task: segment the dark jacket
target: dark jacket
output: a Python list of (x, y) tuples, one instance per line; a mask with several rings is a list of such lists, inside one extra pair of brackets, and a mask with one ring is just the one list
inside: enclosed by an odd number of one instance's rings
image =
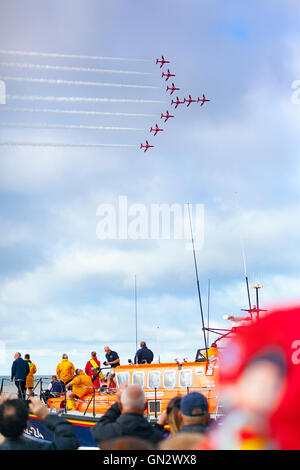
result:
[(208, 428), (209, 427), (198, 424), (192, 424), (194, 425), (190, 425), (182, 426), (179, 431), (180, 432), (196, 433), (200, 433), (202, 434), (206, 432)]
[(50, 392), (53, 394), (57, 394), (58, 397), (60, 394), (64, 392), (64, 384), (61, 382), (55, 381), (51, 381), (51, 387)]
[(120, 409), (118, 403), (114, 403), (110, 408), (94, 427), (91, 428), (91, 432), (94, 439), (100, 444), (104, 441), (110, 440), (126, 436), (134, 436), (148, 441), (154, 444), (156, 444), (163, 439), (163, 433), (160, 427), (152, 426), (142, 415), (134, 413), (125, 413), (121, 415)]
[(152, 351), (146, 347), (142, 347), (144, 348), (139, 349), (136, 353), (134, 361), (135, 364), (140, 364), (144, 363), (145, 360), (147, 362), (145, 363), (150, 363), (154, 360), (153, 359), (154, 356)]
[(76, 450), (80, 445), (75, 435), (74, 426), (63, 418), (56, 415), (49, 414), (44, 421), (44, 422), (50, 430), (54, 432), (54, 440), (50, 443), (39, 442), (22, 437), (15, 439), (6, 439), (0, 446), (0, 450)]
[(20, 357), (14, 361), (12, 365), (11, 374), (11, 379), (20, 380), (26, 380), (26, 378), (30, 370), (29, 366), (28, 361), (26, 361)]

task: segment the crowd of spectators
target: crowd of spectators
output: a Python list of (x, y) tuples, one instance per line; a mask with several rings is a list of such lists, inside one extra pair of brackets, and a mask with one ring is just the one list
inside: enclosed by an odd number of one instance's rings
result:
[[(91, 429), (91, 434), (101, 450), (213, 450), (217, 449), (244, 450), (267, 450), (271, 449), (296, 450), (300, 449), (299, 406), (300, 380), (299, 368), (300, 364), (300, 341), (296, 333), (300, 331), (300, 307), (291, 307), (275, 311), (250, 326), (240, 328), (222, 352), (220, 393), (224, 409), (221, 424), (210, 417), (207, 398), (199, 392), (191, 392), (181, 396), (175, 396), (169, 403), (165, 412), (161, 414), (154, 425), (145, 418), (146, 400), (143, 389), (136, 385), (122, 384), (116, 394), (116, 401)], [(30, 397), (28, 407), (23, 399), (23, 392), (26, 384), (22, 383), (19, 389), (19, 398), (0, 397), (0, 449), (62, 449), (69, 450), (78, 448), (79, 444), (72, 424), (63, 417), (49, 414), (47, 407), (34, 397)], [(53, 443), (43, 444), (26, 440), (24, 436), (29, 411), (44, 421), (46, 426), (53, 431)], [(15, 375), (19, 380), (23, 370), (28, 371), (28, 365), (21, 362), (20, 357), (16, 357)], [(81, 381), (82, 370), (77, 375)], [(115, 363), (113, 356), (109, 362)]]

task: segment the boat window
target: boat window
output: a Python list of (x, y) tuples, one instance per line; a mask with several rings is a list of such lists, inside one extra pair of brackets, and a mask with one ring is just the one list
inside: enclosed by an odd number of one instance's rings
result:
[(128, 372), (119, 372), (115, 375), (117, 375), (117, 380), (119, 388), (121, 384), (126, 383), (129, 385), (130, 383), (130, 376)]
[(193, 375), (192, 370), (188, 369), (184, 370), (181, 370), (180, 373), (180, 387), (186, 387), (184, 388), (191, 387), (193, 384)]
[(177, 371), (174, 370), (164, 371), (164, 388), (171, 389), (175, 388), (177, 383)]
[(143, 372), (134, 372), (133, 375), (133, 384), (136, 385), (137, 385), (143, 388), (145, 387), (145, 373)]
[(159, 388), (161, 387), (161, 375), (160, 371), (150, 371), (148, 375), (148, 387), (152, 389)]

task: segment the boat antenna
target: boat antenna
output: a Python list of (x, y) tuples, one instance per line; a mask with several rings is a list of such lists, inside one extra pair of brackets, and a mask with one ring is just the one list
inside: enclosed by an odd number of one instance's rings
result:
[[(251, 305), (251, 301), (249, 285), (248, 277), (247, 272), (247, 268), (245, 251), (243, 239), (241, 232), (240, 233), (240, 242), (242, 255), (244, 271), (244, 275), (246, 284), (247, 293), (249, 308), (250, 311), (252, 309)], [(237, 193), (235, 193), (236, 199), (236, 205), (238, 211), (239, 209), (239, 207), (237, 197)]]
[(160, 363), (160, 329), (158, 325), (157, 328), (157, 341), (158, 357), (158, 363)]
[(208, 279), (208, 289), (207, 310), (207, 344), (209, 344), (209, 332), (210, 314), (210, 279)]
[(190, 205), (188, 202), (187, 207), (188, 205), (189, 224), (190, 222), (191, 237), (193, 252), (194, 261), (197, 286), (199, 302), (201, 318), (202, 322), (202, 329), (204, 338), (204, 342), (206, 354), (206, 359), (208, 363), (208, 350), (206, 337), (203, 312), (201, 297), (200, 287), (198, 273), (197, 263), (194, 244), (194, 240), (192, 226), (190, 211)]
[(249, 287), (249, 283), (247, 273), (247, 268), (246, 263), (245, 252), (242, 237), (241, 238), (241, 245), (242, 253), (244, 268), (244, 273), (246, 285), (247, 290), (248, 302), (250, 311), (252, 309), (251, 304), (250, 291)]
[(134, 290), (135, 294), (135, 323), (136, 339), (136, 352), (138, 348), (137, 344), (138, 344), (137, 324), (137, 291), (136, 274), (135, 276), (135, 292)]
[(258, 292), (262, 287), (263, 286), (257, 283), (253, 287), (256, 291), (256, 305), (257, 315), (257, 319), (259, 319), (259, 315), (260, 311), (265, 311), (261, 309), (260, 310), (259, 303), (259, 296)]

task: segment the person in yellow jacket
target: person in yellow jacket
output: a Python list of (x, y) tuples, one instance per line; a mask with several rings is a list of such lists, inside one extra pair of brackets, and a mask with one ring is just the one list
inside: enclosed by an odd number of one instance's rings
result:
[(29, 354), (25, 354), (24, 359), (25, 360), (28, 362), (30, 370), (29, 373), (26, 378), (25, 391), (25, 393), (28, 389), (28, 396), (31, 397), (33, 396), (34, 380), (34, 375), (37, 371), (37, 368), (35, 364), (30, 360), (30, 356)]
[(75, 376), (71, 382), (66, 385), (66, 391), (70, 387), (72, 387), (72, 391), (67, 391), (67, 406), (68, 410), (75, 410), (76, 408), (75, 399), (83, 398), (87, 394), (93, 393), (94, 389), (93, 383), (89, 375), (87, 375), (80, 369), (75, 370)]
[(210, 348), (207, 351), (207, 355), (205, 350), (204, 354), (203, 354), (205, 358), (208, 357), (208, 361), (214, 360), (219, 357), (219, 352), (218, 350), (216, 342), (212, 343)]
[(74, 367), (73, 363), (68, 360), (68, 355), (63, 353), (61, 362), (57, 365), (56, 372), (56, 374), (61, 382), (63, 382), (65, 385), (73, 379), (75, 371), (75, 367)]

